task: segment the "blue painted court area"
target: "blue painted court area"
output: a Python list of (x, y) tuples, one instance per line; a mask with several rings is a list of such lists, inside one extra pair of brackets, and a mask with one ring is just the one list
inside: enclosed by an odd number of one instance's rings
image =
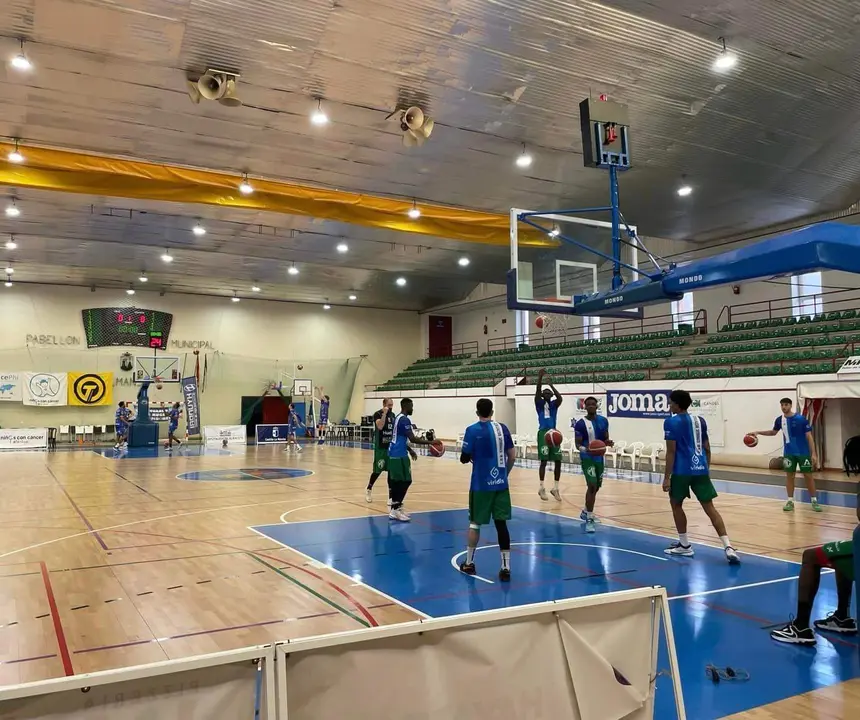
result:
[[(485, 528), (476, 560), (479, 578), (464, 576), (454, 567), (466, 545), (467, 510), (451, 510), (414, 513), (410, 524), (393, 524), (386, 515), (262, 526), (253, 529), (433, 617), (439, 617), (654, 585), (667, 587), (689, 719), (704, 720), (719, 718), (860, 675), (860, 651), (857, 638), (820, 635), (816, 649), (780, 645), (769, 639), (769, 629), (785, 623), (795, 610), (799, 564), (743, 554), (741, 566), (729, 566), (721, 549), (697, 545), (695, 558), (669, 558), (662, 552), (670, 540), (653, 534), (599, 525), (597, 534), (585, 535), (580, 521), (516, 507), (510, 526), (512, 541), (512, 582), (498, 582), (499, 557), (494, 528)], [(750, 681), (713, 683), (704, 675), (707, 664), (745, 669), (750, 675)], [(659, 677), (656, 716), (662, 720), (676, 717), (670, 679)], [(832, 574), (823, 576), (814, 617), (822, 617), (835, 607), (836, 597)], [(668, 667), (664, 647), (659, 668)]]
[(248, 467), (246, 468), (213, 470), (188, 472), (177, 475), (177, 479), (191, 481), (273, 481), (304, 477), (314, 474), (309, 470), (294, 468), (272, 467)]

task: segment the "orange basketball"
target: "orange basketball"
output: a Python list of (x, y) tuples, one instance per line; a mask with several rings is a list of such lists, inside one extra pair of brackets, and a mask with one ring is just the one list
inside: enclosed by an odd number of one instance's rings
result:
[(752, 448), (757, 446), (758, 440), (757, 436), (750, 434), (744, 436), (743, 442), (746, 446)]
[(430, 455), (436, 457), (440, 457), (444, 455), (445, 451), (445, 447), (444, 443), (440, 440), (434, 440), (428, 447), (428, 451)]
[(537, 328), (542, 330), (545, 324), (546, 320), (545, 316), (540, 315), (536, 317), (535, 323)]
[(560, 446), (564, 439), (562, 434), (559, 430), (555, 429), (551, 429), (546, 432), (544, 439), (547, 445), (547, 446), (555, 448)]
[(588, 445), (588, 452), (593, 455), (606, 455), (606, 443), (601, 440), (592, 440)]

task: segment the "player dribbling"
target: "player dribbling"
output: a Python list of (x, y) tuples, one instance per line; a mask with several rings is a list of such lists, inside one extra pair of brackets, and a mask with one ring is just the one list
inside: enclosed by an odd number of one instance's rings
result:
[(403, 398), (400, 403), (401, 411), (394, 420), (393, 425), (392, 438), (388, 451), (388, 472), (391, 507), (389, 518), (403, 522), (409, 522), (411, 518), (403, 509), (403, 503), (408, 490), (412, 483), (412, 477), (410, 456), (412, 460), (417, 459), (417, 455), (410, 445), (429, 445), (431, 441), (415, 436), (410, 418), (413, 411), (413, 401), (408, 398)]
[(169, 411), (168, 420), (168, 440), (166, 444), (168, 450), (171, 450), (174, 442), (181, 447), (182, 443), (175, 435), (175, 433), (178, 428), (178, 424), (181, 413), (179, 402), (175, 402)]

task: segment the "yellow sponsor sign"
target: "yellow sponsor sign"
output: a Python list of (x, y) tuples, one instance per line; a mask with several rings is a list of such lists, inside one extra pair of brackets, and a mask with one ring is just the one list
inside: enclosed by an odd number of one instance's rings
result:
[(101, 406), (112, 405), (113, 373), (92, 373), (68, 372), (68, 404), (74, 406)]

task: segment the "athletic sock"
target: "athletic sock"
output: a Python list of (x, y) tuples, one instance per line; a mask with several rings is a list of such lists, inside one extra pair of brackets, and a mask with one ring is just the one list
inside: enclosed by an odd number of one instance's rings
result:
[(555, 480), (554, 483), (554, 490), (558, 491), (559, 490), (560, 482), (559, 480)]
[(595, 513), (586, 511), (586, 516), (588, 521), (593, 521), (594, 519), (594, 514)]
[(791, 501), (795, 500), (794, 499), (794, 494), (792, 493), (788, 494), (787, 495), (787, 499)]
[(473, 564), (476, 547), (471, 546), (467, 546), (466, 564)]
[(724, 548), (724, 549), (732, 546), (731, 545), (728, 535), (719, 536)]
[(817, 503), (817, 496), (811, 496), (810, 500), (812, 504), (813, 503)]
[(690, 544), (687, 533), (679, 533), (679, 542), (681, 546), (689, 548)]
[(501, 550), (502, 569), (510, 570), (510, 550)]

